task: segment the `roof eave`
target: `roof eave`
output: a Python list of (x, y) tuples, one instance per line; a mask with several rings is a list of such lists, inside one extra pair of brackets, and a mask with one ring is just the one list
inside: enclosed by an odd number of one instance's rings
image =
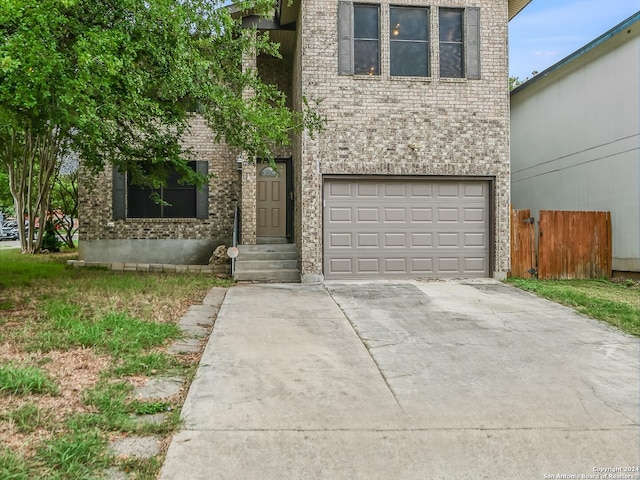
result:
[(532, 0), (509, 0), (508, 5), (509, 21), (511, 20), (529, 4)]
[(510, 92), (511, 96), (538, 82), (569, 64), (578, 58), (608, 42), (609, 40), (640, 22), (640, 10), (611, 29), (574, 52), (531, 78), (514, 89)]

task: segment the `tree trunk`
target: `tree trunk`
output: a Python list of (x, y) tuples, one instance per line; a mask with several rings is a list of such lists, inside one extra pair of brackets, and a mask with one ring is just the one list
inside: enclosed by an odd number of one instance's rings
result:
[[(3, 155), (8, 170), (10, 191), (13, 197), (20, 237), (22, 253), (35, 253), (40, 252), (50, 198), (52, 181), (57, 167), (60, 150), (60, 143), (57, 129), (53, 126), (49, 126), (42, 132), (35, 133), (27, 129), (21, 142), (16, 132), (12, 132), (9, 143), (5, 147)], [(37, 218), (40, 223), (39, 230), (35, 232)], [(28, 220), (28, 235), (25, 226), (25, 220)]]

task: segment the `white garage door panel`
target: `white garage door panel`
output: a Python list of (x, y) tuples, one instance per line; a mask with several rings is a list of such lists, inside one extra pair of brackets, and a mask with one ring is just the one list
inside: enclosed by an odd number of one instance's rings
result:
[(403, 179), (367, 180), (343, 178), (326, 180), (324, 190), (324, 274), (327, 279), (376, 277), (465, 276), (489, 276), (489, 185), (488, 181), (456, 180), (409, 180)]

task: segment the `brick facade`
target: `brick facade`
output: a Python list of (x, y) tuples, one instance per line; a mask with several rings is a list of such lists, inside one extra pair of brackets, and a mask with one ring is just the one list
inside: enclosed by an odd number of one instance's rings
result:
[[(304, 135), (298, 145), (296, 164), (299, 179), (297, 237), (300, 246), (302, 278), (322, 275), (322, 184), (324, 175), (462, 176), (491, 178), (494, 182), (493, 227), (494, 272), (500, 277), (509, 269), (509, 101), (508, 96), (507, 1), (478, 0), (474, 1), (435, 0), (429, 2), (406, 0), (394, 1), (393, 5), (431, 6), (431, 78), (389, 77), (388, 2), (360, 2), (380, 5), (381, 25), (381, 76), (338, 76), (337, 1), (331, 0), (302, 2), (299, 22), (303, 27), (298, 34), (294, 92), (309, 98), (322, 99), (321, 110), (328, 120), (327, 131), (313, 139)], [(481, 80), (439, 79), (437, 42), (438, 22), (437, 7), (461, 7), (479, 6), (481, 10)]]
[[(294, 109), (300, 110), (303, 97), (321, 100), (320, 112), (328, 121), (326, 130), (312, 138), (306, 133), (294, 139), (291, 147), (278, 153), (281, 157), (293, 157), (294, 203), (294, 240), (298, 247), (303, 281), (322, 280), (323, 264), (322, 188), (325, 175), (355, 175), (473, 177), (491, 179), (494, 190), (492, 198), (493, 264), (491, 270), (499, 277), (509, 270), (509, 116), (507, 36), (508, 0), (435, 0), (431, 1), (395, 0), (393, 6), (430, 6), (431, 76), (426, 78), (390, 77), (389, 69), (389, 1), (359, 2), (380, 5), (381, 35), (381, 76), (338, 76), (338, 0), (306, 0), (301, 2), (293, 50), (280, 59), (248, 58), (245, 67), (256, 66), (264, 81), (276, 84), (287, 94)], [(236, 153), (216, 143), (201, 119), (194, 119), (193, 136), (187, 140), (210, 165), (210, 171), (219, 175), (210, 182), (209, 220), (117, 220), (113, 229), (106, 225), (111, 220), (110, 171), (93, 181), (93, 193), (82, 190), (81, 240), (166, 238), (215, 239), (221, 243), (231, 239), (234, 205), (242, 204), (242, 233), (244, 243), (256, 243), (255, 190), (255, 168), (248, 158), (241, 173), (236, 170)], [(477, 80), (439, 78), (438, 61), (438, 7), (480, 7), (481, 79)]]

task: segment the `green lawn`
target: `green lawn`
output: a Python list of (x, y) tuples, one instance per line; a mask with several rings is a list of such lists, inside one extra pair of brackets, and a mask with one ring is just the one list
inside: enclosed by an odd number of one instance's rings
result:
[(521, 289), (526, 290), (553, 301), (573, 308), (579, 312), (593, 318), (604, 321), (632, 335), (640, 336), (640, 284), (631, 280), (615, 282), (606, 279), (592, 280), (544, 280), (511, 278), (507, 282)]

